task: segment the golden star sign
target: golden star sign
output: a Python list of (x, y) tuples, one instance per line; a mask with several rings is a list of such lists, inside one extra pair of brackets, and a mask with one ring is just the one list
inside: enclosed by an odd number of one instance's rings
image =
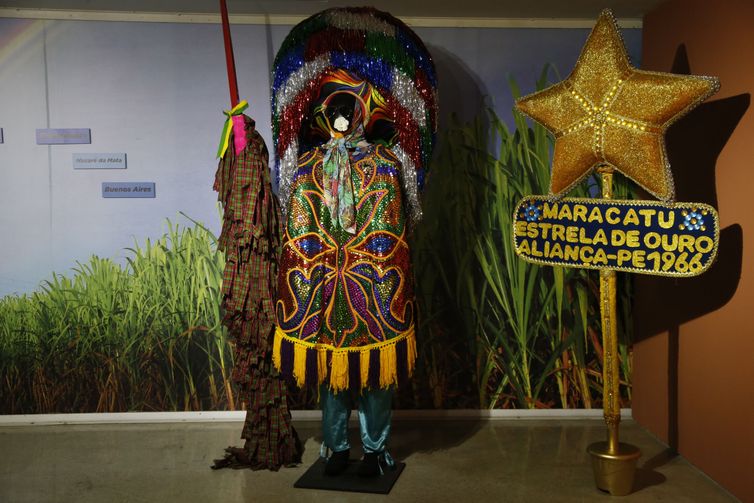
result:
[(720, 82), (714, 77), (679, 75), (639, 70), (631, 66), (612, 11), (605, 10), (601, 14), (584, 47), (574, 69), (567, 79), (542, 91), (519, 99), (516, 104), (521, 111), (547, 128), (555, 137), (550, 193), (559, 196), (568, 191), (596, 167), (606, 164), (612, 166), (661, 200), (671, 201), (674, 197), (674, 186), (665, 147), (665, 132), (670, 125), (718, 90)]

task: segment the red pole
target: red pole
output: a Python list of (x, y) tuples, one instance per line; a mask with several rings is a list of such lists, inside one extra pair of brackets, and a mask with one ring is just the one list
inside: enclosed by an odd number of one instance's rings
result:
[(230, 94), (231, 107), (235, 107), (239, 102), (239, 96), (234, 57), (230, 32), (228, 14), (225, 0), (219, 0), (222, 20), (222, 24), (224, 40), (226, 60)]

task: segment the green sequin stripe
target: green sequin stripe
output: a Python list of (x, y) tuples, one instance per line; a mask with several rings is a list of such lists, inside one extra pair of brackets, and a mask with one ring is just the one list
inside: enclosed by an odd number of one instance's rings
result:
[(405, 51), (396, 37), (389, 37), (382, 33), (378, 32), (368, 32), (366, 35), (365, 48), (368, 55), (377, 59), (381, 59), (392, 66), (394, 66), (409, 77), (415, 75), (415, 63), (413, 58)]

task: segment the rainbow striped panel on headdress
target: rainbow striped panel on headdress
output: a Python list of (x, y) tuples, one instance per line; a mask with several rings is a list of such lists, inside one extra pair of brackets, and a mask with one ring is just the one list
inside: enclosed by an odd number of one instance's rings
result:
[[(374, 91), (373, 95), (394, 126), (386, 142), (402, 163), (402, 182), (412, 221), (416, 222), (421, 216), (418, 193), (422, 189), (432, 150), (437, 123), (437, 83), (434, 65), (426, 48), (417, 35), (401, 21), (387, 13), (371, 8), (332, 8), (311, 16), (294, 27), (283, 42), (273, 64), (272, 109), (272, 123), (277, 163), (276, 172), (282, 208), (287, 206), (290, 184), (297, 168), (302, 126), (312, 115), (311, 107), (321, 95), (321, 86), (330, 82), (337, 70), (343, 70), (366, 81)], [(367, 138), (371, 134), (367, 126)]]

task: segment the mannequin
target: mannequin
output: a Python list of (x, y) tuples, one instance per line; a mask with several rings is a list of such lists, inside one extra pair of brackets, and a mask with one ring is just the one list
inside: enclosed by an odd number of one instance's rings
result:
[(323, 411), (323, 443), (321, 455), (327, 459), (325, 473), (334, 476), (341, 474), (349, 464), (350, 452), (347, 431), (352, 399), (356, 396), (364, 455), (357, 472), (363, 476), (377, 476), (394, 463), (387, 450), (391, 419), (391, 405), (394, 388), (410, 374), (415, 359), (414, 302), (409, 250), (406, 240), (406, 219), (400, 180), (400, 162), (388, 148), (368, 143), (364, 137), (364, 128), (369, 118), (368, 108), (360, 93), (345, 89), (329, 94), (319, 109), (330, 135), (329, 141), (301, 155), (292, 185), (282, 252), (277, 305), (277, 326), (274, 351), (276, 365), (284, 375), (292, 376), (298, 384), (315, 383), (319, 386), (320, 405)]

